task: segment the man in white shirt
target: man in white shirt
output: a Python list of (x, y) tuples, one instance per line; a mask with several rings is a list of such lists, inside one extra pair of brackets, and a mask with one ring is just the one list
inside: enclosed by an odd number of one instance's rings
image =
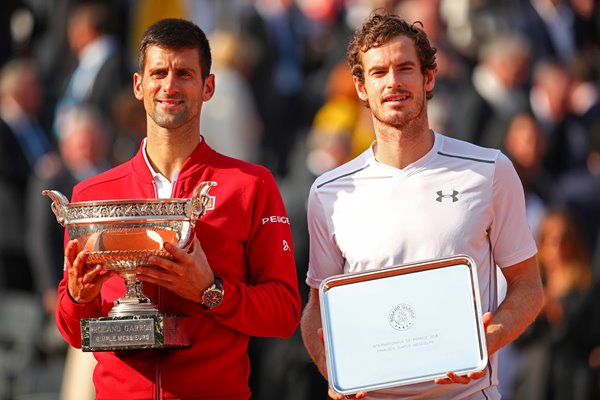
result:
[[(388, 267), (411, 262), (460, 254), (470, 255), (477, 265), (489, 363), (483, 370), (462, 376), (449, 372), (446, 378), (369, 393), (369, 398), (379, 399), (424, 398), (499, 399), (496, 352), (523, 332), (536, 316), (542, 305), (542, 286), (535, 258), (537, 250), (526, 221), (523, 190), (512, 164), (500, 151), (480, 147), (444, 136), (431, 130), (428, 125), (427, 104), (435, 85), (435, 52), (422, 28), (392, 15), (374, 13), (355, 34), (348, 48), (347, 56), (359, 98), (372, 112), (376, 140), (370, 148), (355, 159), (319, 177), (312, 186), (308, 206), (308, 221), (310, 237), (310, 257), (307, 281), (312, 291), (302, 319), (302, 334), (307, 350), (323, 375), (327, 376), (325, 354), (321, 337), (321, 318), (318, 287), (324, 279), (333, 275)], [(508, 284), (508, 292), (501, 305), (497, 305), (496, 265), (501, 268)], [(330, 390), (330, 398), (341, 399), (345, 397)], [(364, 398), (368, 393), (361, 392), (347, 398)]]

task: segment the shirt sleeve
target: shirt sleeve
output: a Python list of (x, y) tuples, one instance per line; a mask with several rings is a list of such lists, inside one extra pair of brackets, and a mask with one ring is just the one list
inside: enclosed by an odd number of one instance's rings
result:
[(298, 326), (301, 306), (290, 225), (283, 201), (273, 177), (269, 173), (258, 187), (253, 211), (251, 232), (246, 245), (246, 257), (250, 278), (250, 284), (223, 280), (224, 294), (223, 302), (217, 307), (208, 311), (221, 323), (233, 329), (251, 336), (262, 336), (285, 337), (290, 336)]
[(314, 184), (310, 191), (308, 202), (307, 221), (310, 240), (309, 266), (307, 274), (306, 283), (313, 288), (318, 288), (323, 280), (327, 277), (343, 273), (343, 269), (345, 261), (343, 256), (335, 241), (334, 233), (331, 227), (331, 212), (326, 209)]
[(493, 194), (492, 199), (494, 216), (490, 231), (493, 255), (498, 266), (502, 268), (514, 265), (531, 257), (537, 253), (536, 244), (526, 218), (525, 197), (522, 184), (510, 160), (501, 152), (496, 163), (497, 165), (494, 174), (492, 188)]

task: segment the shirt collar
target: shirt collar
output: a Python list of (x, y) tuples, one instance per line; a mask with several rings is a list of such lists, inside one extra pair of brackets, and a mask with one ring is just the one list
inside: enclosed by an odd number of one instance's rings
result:
[[(162, 174), (154, 170), (151, 164), (148, 159), (146, 148), (146, 143), (147, 139), (144, 137), (142, 145), (142, 152), (146, 165), (152, 176), (156, 189), (156, 193), (158, 198), (171, 198), (172, 196), (173, 185), (177, 181), (180, 171), (178, 170), (174, 172), (173, 181), (169, 181), (169, 179)], [(200, 143), (203, 143), (203, 138), (204, 137), (200, 136)]]
[(160, 198), (170, 198), (172, 193), (173, 183), (177, 178), (179, 171), (175, 171), (173, 182), (169, 181), (165, 176), (160, 173), (155, 171), (152, 166), (148, 159), (147, 155), (146, 146), (146, 138), (143, 139), (142, 151), (145, 162), (152, 176), (155, 185), (157, 197)]

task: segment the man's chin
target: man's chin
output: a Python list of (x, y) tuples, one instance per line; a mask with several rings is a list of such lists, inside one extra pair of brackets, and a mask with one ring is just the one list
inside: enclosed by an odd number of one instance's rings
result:
[(154, 118), (155, 123), (162, 128), (167, 129), (176, 129), (182, 126), (186, 123), (187, 119), (182, 116), (176, 116), (166, 117), (163, 115)]

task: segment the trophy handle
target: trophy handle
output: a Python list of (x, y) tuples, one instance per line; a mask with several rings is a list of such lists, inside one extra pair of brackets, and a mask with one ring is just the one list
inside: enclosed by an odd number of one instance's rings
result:
[(192, 197), (188, 201), (186, 208), (186, 215), (189, 217), (193, 224), (204, 214), (209, 203), (211, 199), (208, 193), (211, 187), (218, 185), (213, 181), (206, 181), (199, 184), (194, 190)]
[(68, 205), (69, 201), (61, 192), (54, 190), (43, 190), (41, 195), (45, 195), (51, 198), (52, 200), (51, 208), (55, 215), (59, 224), (64, 227), (68, 223), (66, 205)]

